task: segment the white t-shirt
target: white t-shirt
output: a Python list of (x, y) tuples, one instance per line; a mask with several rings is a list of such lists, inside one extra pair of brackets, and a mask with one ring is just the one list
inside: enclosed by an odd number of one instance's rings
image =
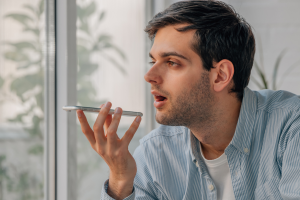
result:
[(231, 179), (229, 167), (227, 159), (227, 157), (224, 152), (219, 158), (212, 160), (207, 160), (203, 155), (201, 145), (200, 143), (200, 149), (201, 155), (208, 169), (210, 175), (216, 187), (217, 191), (217, 200), (235, 200), (232, 184)]

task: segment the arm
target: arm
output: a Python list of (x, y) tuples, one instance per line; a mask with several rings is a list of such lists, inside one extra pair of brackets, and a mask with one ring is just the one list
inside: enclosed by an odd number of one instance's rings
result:
[(292, 117), (292, 122), (289, 126), (286, 136), (286, 147), (283, 155), (282, 164), (282, 176), (280, 181), (279, 188), (282, 198), (286, 200), (296, 200), (300, 199), (300, 109), (297, 114)]

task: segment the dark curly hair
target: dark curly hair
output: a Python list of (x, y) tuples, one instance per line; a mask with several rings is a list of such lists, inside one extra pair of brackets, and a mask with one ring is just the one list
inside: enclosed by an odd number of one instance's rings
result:
[(148, 34), (151, 40), (154, 38), (156, 33), (159, 29), (169, 25), (173, 25), (185, 23), (189, 25), (176, 30), (182, 32), (193, 29), (196, 30), (193, 43), (192, 48), (200, 57), (202, 60), (204, 68), (209, 71), (213, 66), (213, 61), (218, 62), (224, 59), (230, 60), (234, 66), (234, 73), (233, 77), (234, 85), (229, 92), (234, 92), (239, 100), (242, 101), (244, 88), (248, 85), (254, 58), (255, 50), (255, 39), (250, 25), (241, 17), (236, 12), (233, 7), (221, 1), (205, 0), (190, 0), (175, 3), (165, 10), (155, 15), (153, 19), (148, 24), (145, 30)]

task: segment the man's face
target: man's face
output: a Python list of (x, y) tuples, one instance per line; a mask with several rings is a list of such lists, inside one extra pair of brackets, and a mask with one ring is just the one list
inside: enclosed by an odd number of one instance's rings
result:
[(208, 121), (212, 116), (213, 95), (212, 93), (209, 74), (203, 67), (202, 61), (198, 54), (193, 51), (192, 48), (193, 39), (195, 31), (178, 32), (176, 29), (185, 25), (178, 25), (174, 26), (168, 26), (160, 29), (157, 33), (152, 47), (150, 52), (150, 56), (152, 59), (152, 67), (145, 76), (145, 80), (151, 84), (151, 92), (154, 96), (154, 105), (157, 110), (156, 115), (156, 119), (158, 123), (166, 125), (184, 126), (188, 126), (196, 123)]

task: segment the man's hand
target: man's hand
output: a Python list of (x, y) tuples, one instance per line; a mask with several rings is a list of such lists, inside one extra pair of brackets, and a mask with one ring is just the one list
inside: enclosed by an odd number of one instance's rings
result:
[(110, 173), (108, 190), (108, 194), (112, 197), (116, 199), (124, 199), (132, 193), (133, 187), (134, 178), (137, 171), (136, 164), (134, 159), (128, 150), (128, 146), (139, 126), (141, 120), (141, 116), (137, 116), (132, 124), (123, 137), (120, 139), (117, 134), (117, 130), (121, 118), (122, 110), (121, 108), (116, 108), (115, 111), (114, 116), (108, 114), (112, 104), (108, 102), (104, 105), (100, 105), (101, 109), (93, 127), (93, 131), (90, 127), (84, 114), (82, 110), (78, 110), (77, 113), (81, 126), (82, 131), (85, 135), (89, 141), (92, 147), (105, 161), (108, 165), (110, 169)]

